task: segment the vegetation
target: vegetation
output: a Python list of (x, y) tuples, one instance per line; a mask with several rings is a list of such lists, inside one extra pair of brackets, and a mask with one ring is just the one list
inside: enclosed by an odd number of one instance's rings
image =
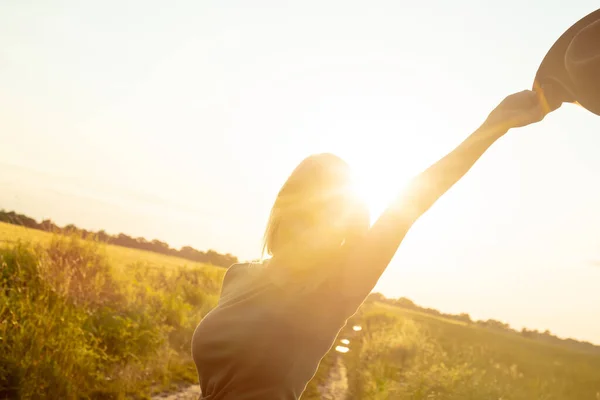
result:
[(509, 324), (492, 319), (476, 321), (472, 321), (469, 314), (463, 313), (457, 315), (441, 313), (440, 311), (429, 308), (423, 308), (417, 305), (409, 299), (403, 297), (396, 299), (388, 299), (378, 293), (374, 293), (370, 295), (370, 300), (403, 308), (403, 309), (416, 311), (445, 319), (449, 322), (455, 321), (460, 323), (471, 324), (475, 324), (484, 328), (488, 328), (522, 336), (553, 344), (567, 346), (573, 349), (600, 354), (600, 347), (585, 341), (580, 341), (570, 338), (563, 339), (554, 335), (548, 330), (541, 332), (524, 328), (520, 331), (513, 330)]
[(349, 375), (349, 388), (348, 399), (442, 399), (446, 400), (485, 399), (522, 400), (539, 399), (549, 400), (600, 399), (600, 353), (576, 350), (565, 344), (560, 345), (532, 339), (497, 329), (489, 329), (476, 324), (454, 322), (427, 314), (374, 302), (365, 304), (357, 315), (353, 317), (351, 324), (359, 324), (364, 328), (353, 336), (349, 352), (343, 355)]
[(0, 398), (141, 398), (172, 383), (197, 380), (190, 354), (190, 339), (197, 323), (216, 303), (224, 269), (200, 265), (158, 268), (142, 261), (123, 268), (114, 268), (108, 261), (106, 249), (97, 243), (83, 240), (76, 236), (55, 236), (46, 246), (18, 243), (5, 246), (0, 252)]
[[(168, 256), (81, 239), (78, 235), (53, 235), (12, 225), (0, 224), (0, 278), (0, 398), (114, 399), (125, 398), (143, 398), (185, 382), (196, 383), (197, 379), (190, 355), (190, 341), (196, 325), (216, 303), (225, 269)], [(591, 344), (556, 338), (548, 332), (515, 331), (499, 321), (473, 321), (466, 315), (451, 316), (419, 307), (407, 299), (389, 299), (374, 293), (342, 330), (339, 339), (348, 339), (350, 351), (344, 354), (330, 350), (302, 400), (320, 400), (322, 387), (328, 385), (331, 373), (342, 362), (347, 373), (347, 399), (434, 399), (438, 400), (477, 399), (529, 400), (600, 399), (600, 351)], [(353, 325), (361, 325), (362, 331), (352, 330)]]
[(71, 224), (64, 227), (57, 226), (53, 221), (48, 219), (38, 223), (36, 220), (28, 216), (11, 211), (0, 210), (0, 222), (11, 224), (37, 230), (59, 234), (76, 234), (84, 238), (90, 238), (104, 243), (116, 245), (134, 249), (144, 250), (166, 255), (178, 257), (193, 261), (215, 265), (216, 266), (227, 267), (239, 261), (236, 257), (230, 254), (221, 254), (212, 250), (205, 252), (200, 251), (190, 246), (185, 246), (178, 250), (172, 248), (165, 242), (155, 239), (150, 241), (142, 237), (134, 238), (122, 233), (115, 235), (111, 235), (102, 230), (97, 232), (88, 231)]

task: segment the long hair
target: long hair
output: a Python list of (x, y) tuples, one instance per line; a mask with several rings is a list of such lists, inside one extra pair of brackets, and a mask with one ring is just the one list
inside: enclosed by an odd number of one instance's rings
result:
[(367, 209), (356, 193), (349, 165), (337, 156), (327, 153), (309, 156), (295, 168), (278, 193), (270, 214), (264, 236), (263, 253), (271, 256), (286, 268), (292, 269), (297, 274), (303, 272), (313, 274), (315, 265), (326, 262), (327, 258), (339, 255), (344, 246), (368, 230), (369, 218)]

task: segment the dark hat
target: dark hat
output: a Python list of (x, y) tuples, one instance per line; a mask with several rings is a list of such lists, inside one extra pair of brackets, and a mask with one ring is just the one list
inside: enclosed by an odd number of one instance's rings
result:
[(542, 94), (547, 106), (547, 111), (552, 111), (558, 108), (564, 102), (577, 103), (595, 114), (600, 115), (600, 8), (581, 19), (565, 32), (555, 43), (544, 58), (537, 72), (534, 83), (534, 90)]

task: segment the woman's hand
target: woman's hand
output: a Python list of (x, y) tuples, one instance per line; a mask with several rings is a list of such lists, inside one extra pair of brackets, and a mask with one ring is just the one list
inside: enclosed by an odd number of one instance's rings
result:
[(491, 112), (484, 124), (484, 127), (496, 130), (507, 131), (512, 128), (521, 127), (541, 121), (546, 115), (543, 109), (540, 96), (537, 92), (526, 90), (508, 96)]

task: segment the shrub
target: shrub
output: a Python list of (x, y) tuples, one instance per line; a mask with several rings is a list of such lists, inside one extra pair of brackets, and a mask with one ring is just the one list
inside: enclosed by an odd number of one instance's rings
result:
[(189, 354), (191, 338), (196, 325), (216, 303), (222, 273), (210, 267), (189, 268), (184, 266), (167, 271), (142, 264), (131, 265), (117, 271), (112, 268), (101, 245), (75, 236), (66, 237), (56, 236), (46, 248), (20, 243), (0, 249), (0, 387), (0, 398), (118, 398), (128, 395), (138, 397), (149, 392), (151, 387), (179, 380), (195, 380), (195, 370)]

